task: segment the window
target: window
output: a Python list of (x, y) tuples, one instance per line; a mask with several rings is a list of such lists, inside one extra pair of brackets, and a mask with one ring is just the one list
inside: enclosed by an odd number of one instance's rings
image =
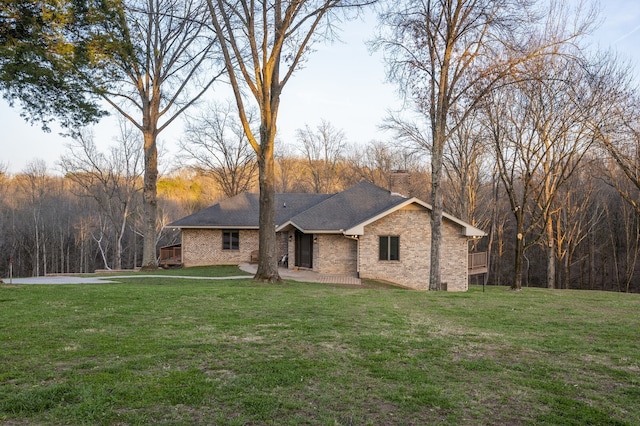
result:
[(222, 244), (222, 250), (239, 250), (239, 230), (231, 230), (227, 231), (223, 231)]
[(379, 236), (379, 260), (388, 261), (395, 261), (399, 260), (399, 236)]

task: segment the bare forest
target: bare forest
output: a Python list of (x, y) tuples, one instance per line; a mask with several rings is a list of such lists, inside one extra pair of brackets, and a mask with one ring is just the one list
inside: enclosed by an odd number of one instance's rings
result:
[[(135, 158), (128, 158), (122, 145), (99, 155), (103, 169), (72, 169), (72, 155), (80, 156), (76, 146), (59, 164), (67, 168), (64, 174), (44, 168), (36, 159), (18, 174), (0, 173), (0, 229), (3, 237), (0, 241), (0, 276), (8, 277), (9, 255), (13, 260), (13, 276), (24, 276), (140, 267), (142, 259), (142, 175), (135, 168)], [(594, 289), (629, 292), (640, 292), (640, 272), (638, 266), (640, 212), (630, 200), (640, 199), (637, 188), (602, 147), (594, 144), (560, 191), (551, 209), (552, 232), (548, 233), (538, 220), (539, 206), (533, 200), (526, 208), (524, 225), (527, 229), (523, 286), (548, 286), (548, 237), (554, 238), (555, 288)], [(427, 159), (380, 142), (373, 142), (363, 146), (348, 145), (341, 139), (322, 140), (322, 134), (330, 125), (323, 122), (320, 126), (301, 129), (300, 137), (314, 135), (316, 148), (301, 143), (279, 150), (285, 154), (276, 157), (276, 191), (281, 192), (336, 192), (365, 179), (389, 188), (393, 170), (408, 170), (410, 176), (410, 195), (430, 202), (430, 178)], [(477, 251), (490, 251), (490, 272), (487, 278), (488, 285), (510, 285), (513, 279), (517, 223), (507, 192), (500, 178), (489, 139), (480, 151), (464, 154), (459, 146), (447, 156), (444, 189), (445, 211), (467, 220), (490, 234), (471, 248)], [(159, 218), (157, 232), (158, 247), (179, 242), (179, 236), (165, 225), (183, 216), (242, 190), (257, 192), (257, 170), (250, 154), (241, 161), (242, 153), (235, 152), (222, 163), (212, 164), (211, 156), (183, 158), (180, 167), (158, 179)], [(540, 189), (540, 182), (530, 182), (529, 187)], [(472, 277), (479, 285), (483, 276)], [(127, 160), (134, 173), (127, 172)], [(227, 155), (235, 151), (227, 145)], [(242, 179), (243, 185), (232, 185)], [(140, 151), (131, 149), (131, 156)], [(334, 129), (333, 136), (341, 134)]]

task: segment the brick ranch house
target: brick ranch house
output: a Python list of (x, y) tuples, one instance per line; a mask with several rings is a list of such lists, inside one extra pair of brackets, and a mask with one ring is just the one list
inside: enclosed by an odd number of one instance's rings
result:
[[(361, 278), (381, 280), (416, 289), (428, 289), (430, 262), (430, 234), (431, 206), (421, 200), (396, 194), (367, 181), (363, 181), (337, 194), (277, 194), (275, 217), (279, 260), (286, 256), (285, 266), (289, 268), (306, 268), (322, 274), (354, 275)], [(244, 193), (220, 202), (167, 225), (181, 230), (181, 261), (184, 266), (236, 264), (250, 262), (258, 247), (258, 222), (259, 202), (257, 194)], [(443, 221), (443, 234), (441, 268), (443, 286), (449, 291), (464, 291), (468, 289), (469, 262), (468, 243), (470, 239), (484, 237), (485, 233), (472, 225), (445, 213)]]

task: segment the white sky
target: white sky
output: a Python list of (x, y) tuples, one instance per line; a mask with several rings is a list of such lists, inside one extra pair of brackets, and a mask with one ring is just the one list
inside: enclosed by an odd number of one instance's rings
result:
[[(314, 128), (323, 118), (336, 128), (344, 131), (349, 142), (363, 144), (374, 139), (385, 139), (389, 137), (377, 128), (388, 110), (398, 108), (401, 104), (396, 95), (394, 86), (385, 82), (384, 66), (381, 53), (370, 54), (364, 42), (372, 37), (376, 20), (372, 17), (365, 22), (357, 21), (345, 23), (342, 38), (344, 42), (317, 46), (317, 51), (311, 55), (305, 67), (297, 72), (285, 88), (282, 96), (279, 117), (279, 139), (292, 143), (295, 130), (307, 124)], [(46, 160), (51, 172), (57, 171), (56, 163), (65, 150), (66, 139), (58, 135), (54, 129), (51, 133), (42, 132), (38, 126), (31, 126), (20, 117), (18, 110), (10, 108), (4, 100), (0, 100), (0, 164), (8, 165), (9, 171), (15, 173), (21, 171), (31, 160), (38, 159)], [(593, 44), (605, 48), (610, 46), (636, 63), (636, 74), (640, 73), (640, 0), (603, 0), (601, 5), (603, 23), (593, 36)], [(113, 143), (113, 122), (106, 121), (95, 130), (96, 141), (102, 149)], [(159, 137), (169, 151), (176, 145), (175, 139), (180, 137), (181, 123), (177, 122)]]

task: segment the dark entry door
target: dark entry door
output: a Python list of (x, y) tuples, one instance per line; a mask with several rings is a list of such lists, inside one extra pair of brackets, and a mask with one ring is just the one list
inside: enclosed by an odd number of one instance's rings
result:
[(310, 234), (306, 234), (296, 231), (296, 235), (295, 266), (307, 268), (312, 268), (313, 252), (313, 236)]

